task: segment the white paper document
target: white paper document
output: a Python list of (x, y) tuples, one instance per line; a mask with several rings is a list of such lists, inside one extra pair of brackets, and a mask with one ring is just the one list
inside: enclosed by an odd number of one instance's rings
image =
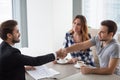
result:
[(34, 78), (34, 79), (38, 80), (39, 78), (39, 80), (43, 78), (51, 77), (57, 74), (59, 74), (61, 73), (51, 68), (46, 67), (48, 66), (43, 65), (41, 66), (36, 66), (36, 68), (35, 66), (36, 70), (31, 70), (26, 72)]

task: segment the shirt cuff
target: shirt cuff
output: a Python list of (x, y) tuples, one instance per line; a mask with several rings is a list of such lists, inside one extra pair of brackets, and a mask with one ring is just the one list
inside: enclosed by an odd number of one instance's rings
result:
[(52, 54), (55, 56), (55, 60), (57, 60), (57, 54), (55, 53)]

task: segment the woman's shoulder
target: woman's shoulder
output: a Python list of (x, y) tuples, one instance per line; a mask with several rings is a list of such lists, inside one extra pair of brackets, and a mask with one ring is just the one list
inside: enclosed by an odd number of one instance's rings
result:
[(91, 38), (91, 34), (89, 33), (88, 32), (88, 37)]
[(66, 36), (68, 36), (72, 35), (72, 34), (69, 30), (67, 33), (66, 31)]

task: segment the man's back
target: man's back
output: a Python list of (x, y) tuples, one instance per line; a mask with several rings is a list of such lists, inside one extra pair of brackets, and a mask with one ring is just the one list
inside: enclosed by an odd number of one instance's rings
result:
[(25, 70), (24, 65), (37, 66), (42, 65), (44, 64), (52, 61), (55, 60), (56, 57), (62, 58), (66, 56), (66, 54), (63, 54), (59, 51), (58, 51), (55, 53), (50, 53), (46, 55), (39, 56), (33, 57), (21, 54), (20, 50), (16, 49), (17, 48), (11, 47), (15, 45), (15, 43), (19, 43), (20, 41), (20, 35), (18, 27), (17, 28), (18, 24), (17, 21), (13, 20), (8, 20), (1, 23), (0, 28), (0, 36), (3, 41), (0, 45), (0, 80), (25, 80)]
[(17, 79), (21, 80), (25, 80), (25, 72), (24, 65), (27, 65), (36, 66), (44, 64), (54, 60), (55, 58), (54, 54), (52, 53), (46, 55), (34, 57), (29, 56), (25, 55), (22, 55), (20, 51), (18, 49), (14, 48), (7, 43), (3, 41), (0, 46), (0, 80), (19, 80)]
[(22, 54), (18, 52), (20, 51), (12, 47), (5, 42), (2, 42), (0, 46), (0, 80), (25, 80), (25, 72), (24, 65), (22, 65), (18, 63), (16, 57), (15, 59), (15, 54)]

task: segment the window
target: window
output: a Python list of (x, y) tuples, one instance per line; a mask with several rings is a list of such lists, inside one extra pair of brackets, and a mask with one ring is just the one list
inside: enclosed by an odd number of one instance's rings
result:
[[(28, 45), (27, 30), (27, 14), (26, 10), (27, 12), (26, 7), (26, 0), (0, 0), (0, 23), (6, 20), (12, 19), (17, 20), (17, 21), (19, 25), (19, 29), (21, 33), (21, 38), (20, 36), (21, 40), (20, 43), (15, 46), (18, 47), (27, 47)], [(0, 44), (2, 40), (0, 38)]]
[[(12, 0), (0, 0), (0, 25), (1, 23), (2, 22), (6, 20), (11, 19), (12, 19)], [(1, 44), (2, 40), (0, 37), (0, 42)]]
[(0, 14), (0, 23), (6, 20), (11, 19), (12, 19), (12, 0), (0, 0), (0, 11), (1, 9)]
[(99, 28), (100, 23), (102, 20), (109, 19), (113, 20), (117, 23), (118, 27), (118, 31), (120, 32), (120, 17), (119, 19), (120, 15), (120, 1), (118, 0), (82, 0), (82, 5), (83, 3), (82, 8), (82, 14), (86, 16), (88, 22), (88, 26), (92, 27), (93, 28)]

